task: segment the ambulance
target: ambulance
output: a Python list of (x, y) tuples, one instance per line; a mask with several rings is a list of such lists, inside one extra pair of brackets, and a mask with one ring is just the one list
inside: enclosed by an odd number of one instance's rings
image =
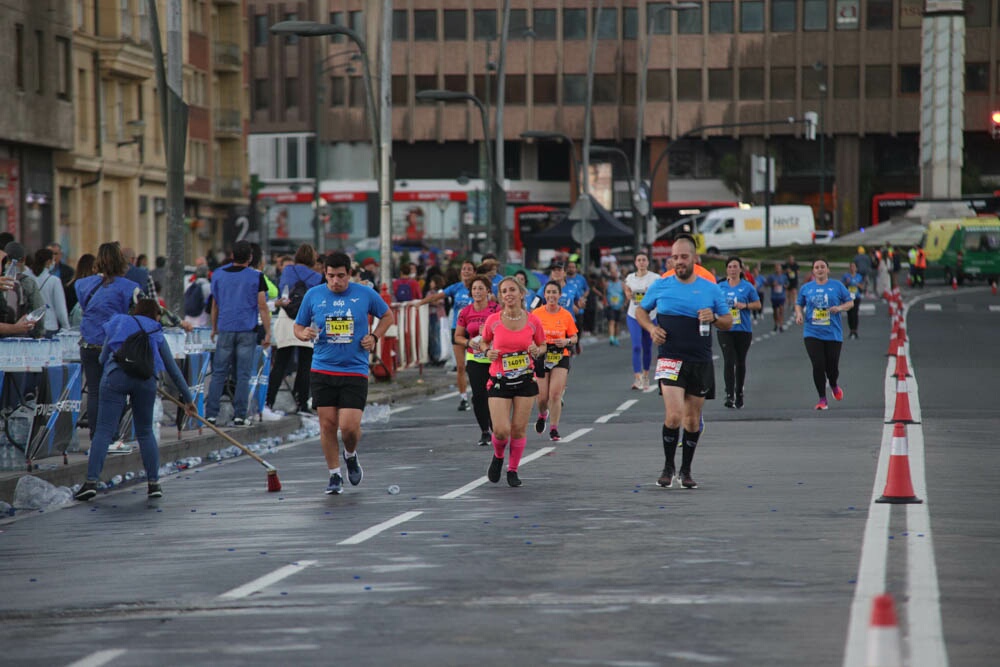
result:
[(943, 279), (946, 284), (951, 284), (954, 277), (960, 284), (966, 280), (984, 279), (992, 283), (1000, 276), (1000, 219), (994, 216), (961, 219), (931, 221), (921, 243), (927, 258), (926, 280)]

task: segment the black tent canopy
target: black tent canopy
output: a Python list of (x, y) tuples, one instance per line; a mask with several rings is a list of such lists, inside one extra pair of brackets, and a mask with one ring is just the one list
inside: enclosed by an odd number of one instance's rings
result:
[[(591, 197), (592, 212), (590, 221), (595, 231), (594, 239), (589, 243), (594, 246), (618, 246), (629, 245), (633, 242), (634, 236), (633, 230), (617, 220), (614, 216)], [(571, 231), (578, 220), (567, 217), (558, 223), (543, 231), (524, 237), (523, 241), (526, 246), (537, 248), (554, 248), (577, 245), (576, 241), (572, 239)]]

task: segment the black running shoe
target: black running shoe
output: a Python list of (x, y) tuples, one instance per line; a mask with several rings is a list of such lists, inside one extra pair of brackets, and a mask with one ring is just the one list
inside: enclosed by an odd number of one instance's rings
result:
[(547, 414), (544, 415), (540, 413), (536, 420), (534, 428), (537, 434), (543, 434), (544, 430), (547, 419)]
[(737, 394), (735, 401), (735, 408), (740, 409), (744, 408), (744, 394)]
[(698, 487), (697, 483), (692, 477), (690, 471), (684, 471), (682, 470), (679, 475), (681, 484), (684, 488), (689, 489), (694, 489)]
[(735, 404), (733, 396), (731, 394), (727, 394), (726, 398), (724, 402), (724, 407), (729, 408), (734, 408)]
[(324, 492), (328, 495), (338, 495), (342, 493), (343, 489), (343, 483), (341, 475), (339, 473), (335, 473), (330, 476), (328, 486)]
[(522, 483), (516, 471), (508, 470), (507, 473), (507, 482), (509, 486), (514, 487), (518, 487), (522, 485)]
[(161, 498), (163, 495), (161, 486), (159, 482), (148, 482), (147, 487), (147, 497), (153, 499), (157, 498)]
[(458, 407), (458, 411), (467, 411), (471, 408), (468, 400), (463, 397), (460, 402)]
[(363, 478), (363, 470), (359, 462), (356, 452), (355, 455), (349, 458), (345, 454), (345, 460), (348, 478), (350, 482), (354, 487), (360, 484)]
[(477, 444), (482, 447), (491, 445), (491, 434), (487, 431), (483, 431)]
[(487, 476), (490, 482), (495, 483), (499, 482), (504, 459), (494, 455), (488, 470)]
[(83, 502), (92, 500), (97, 494), (97, 482), (86, 481), (74, 495), (75, 500)]
[(557, 429), (556, 428), (552, 428), (549, 433), (551, 441), (560, 441), (561, 437)]
[(667, 488), (672, 488), (674, 479), (674, 469), (670, 467), (664, 468), (660, 477), (657, 481), (657, 483), (660, 487)]

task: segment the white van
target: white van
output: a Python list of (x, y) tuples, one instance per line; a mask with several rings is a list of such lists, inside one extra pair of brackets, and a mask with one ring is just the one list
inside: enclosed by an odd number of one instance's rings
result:
[[(760, 206), (748, 208), (729, 208), (712, 210), (705, 214), (705, 220), (699, 224), (698, 230), (704, 237), (705, 247), (710, 255), (736, 249), (765, 247), (765, 208)], [(815, 230), (815, 223), (811, 207), (802, 205), (778, 205), (770, 207), (770, 245), (775, 246), (812, 243)]]

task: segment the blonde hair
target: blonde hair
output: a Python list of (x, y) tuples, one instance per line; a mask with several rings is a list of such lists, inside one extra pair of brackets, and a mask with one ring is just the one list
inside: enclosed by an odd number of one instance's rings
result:
[(524, 297), (526, 293), (526, 287), (523, 285), (512, 276), (508, 276), (503, 278), (498, 285), (497, 291), (499, 295), (499, 293), (502, 289), (504, 283), (509, 281), (513, 283), (517, 288), (521, 296)]

